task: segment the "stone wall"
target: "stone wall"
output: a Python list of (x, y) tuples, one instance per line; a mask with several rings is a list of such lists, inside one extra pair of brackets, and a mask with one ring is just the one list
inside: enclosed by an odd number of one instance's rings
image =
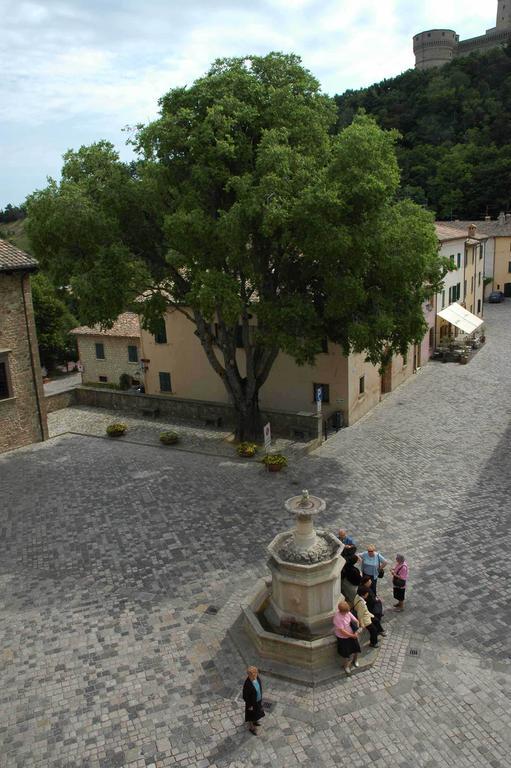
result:
[[(126, 373), (136, 380), (143, 381), (139, 362), (130, 362), (128, 358), (128, 346), (137, 346), (139, 360), (141, 355), (140, 348), (140, 342), (139, 338), (115, 337), (104, 334), (96, 336), (90, 335), (77, 335), (79, 358), (83, 368), (83, 382), (100, 382), (100, 376), (105, 376), (108, 383), (118, 384), (121, 374)], [(96, 342), (104, 345), (105, 358), (99, 360), (96, 356)]]
[(76, 388), (74, 388), (61, 392), (45, 396), (46, 412), (49, 414), (62, 409), (75, 405), (77, 401)]
[(9, 450), (46, 439), (48, 435), (41, 371), (39, 360), (31, 294), (29, 274), (20, 272), (8, 273), (0, 272), (0, 352), (3, 361), (7, 362), (11, 397), (0, 400), (0, 453)]
[[(156, 416), (160, 419), (165, 418), (199, 422), (202, 426), (213, 424), (233, 429), (237, 423), (233, 407), (227, 404), (178, 398), (161, 395), (148, 395), (89, 387), (76, 388), (76, 404), (94, 407), (100, 407), (127, 412), (143, 417)], [(307, 414), (264, 410), (263, 415), (264, 420), (271, 422), (272, 434), (293, 439), (308, 441), (321, 439), (322, 431), (322, 419), (314, 413)]]

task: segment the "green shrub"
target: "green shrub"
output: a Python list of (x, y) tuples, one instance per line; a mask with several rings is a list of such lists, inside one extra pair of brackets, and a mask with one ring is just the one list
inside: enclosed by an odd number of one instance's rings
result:
[(237, 450), (238, 454), (243, 457), (253, 457), (258, 449), (257, 444), (249, 442), (243, 442), (238, 445)]
[(275, 466), (286, 467), (288, 463), (287, 458), (280, 454), (268, 454), (262, 459), (262, 463), (266, 465), (266, 466), (270, 465)]
[(127, 425), (123, 423), (112, 423), (106, 427), (106, 432), (109, 437), (118, 437), (124, 435), (127, 430)]
[(122, 390), (129, 390), (131, 387), (131, 377), (130, 375), (126, 373), (122, 373), (120, 376), (119, 381), (119, 388)]
[(159, 437), (161, 443), (165, 445), (172, 445), (176, 444), (179, 440), (179, 434), (173, 431), (166, 431), (159, 434), (161, 435)]

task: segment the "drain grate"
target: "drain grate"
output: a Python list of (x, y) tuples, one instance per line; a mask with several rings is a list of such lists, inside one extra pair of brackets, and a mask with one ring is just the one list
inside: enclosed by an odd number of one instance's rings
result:
[(262, 705), (263, 709), (267, 711), (271, 711), (274, 705), (274, 702), (270, 701), (263, 701)]
[(217, 615), (219, 608), (213, 605), (209, 605), (205, 612), (207, 614), (212, 615)]
[(418, 657), (419, 655), (419, 650), (417, 649), (412, 649), (414, 648), (410, 649), (409, 650), (409, 655), (411, 656)]

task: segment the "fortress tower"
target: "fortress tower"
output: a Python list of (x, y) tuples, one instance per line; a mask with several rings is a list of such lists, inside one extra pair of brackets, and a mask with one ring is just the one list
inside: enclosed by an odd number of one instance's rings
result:
[(498, 0), (496, 27), (487, 30), (486, 34), (473, 38), (461, 41), (455, 31), (447, 29), (435, 29), (422, 32), (414, 36), (413, 46), (415, 57), (415, 68), (423, 70), (442, 66), (455, 58), (473, 53), (486, 52), (494, 47), (508, 45), (511, 41), (511, 0)]
[(441, 66), (449, 62), (454, 58), (458, 44), (459, 38), (455, 31), (447, 29), (435, 29), (419, 33), (414, 38), (414, 52), (416, 60), (416, 68), (424, 70)]
[(497, 16), (496, 29), (501, 30), (511, 30), (511, 0), (498, 0), (498, 7)]

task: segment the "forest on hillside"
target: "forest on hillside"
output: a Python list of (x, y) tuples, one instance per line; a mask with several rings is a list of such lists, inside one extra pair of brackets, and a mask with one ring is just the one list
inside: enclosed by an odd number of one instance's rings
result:
[(440, 69), (426, 71), (410, 70), (399, 76), (358, 91), (349, 91), (335, 97), (339, 113), (339, 130), (351, 123), (354, 115), (361, 109), (374, 116), (382, 128), (398, 130), (401, 135), (398, 152), (402, 176), (402, 194), (432, 209), (440, 219), (479, 219), (488, 214), (495, 218), (501, 210), (511, 211), (511, 46), (484, 54), (458, 59)]

